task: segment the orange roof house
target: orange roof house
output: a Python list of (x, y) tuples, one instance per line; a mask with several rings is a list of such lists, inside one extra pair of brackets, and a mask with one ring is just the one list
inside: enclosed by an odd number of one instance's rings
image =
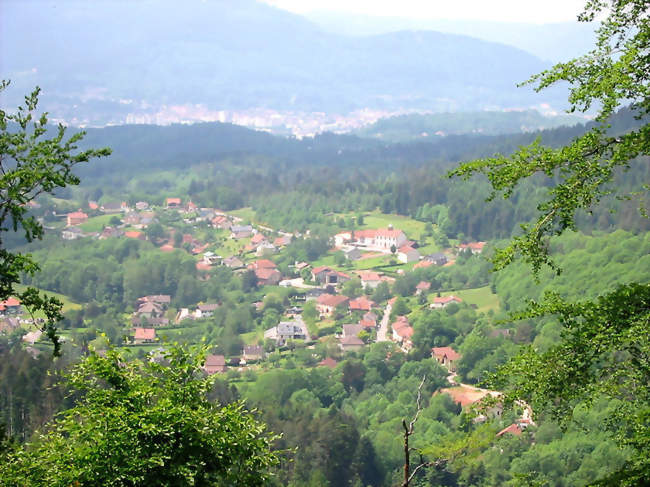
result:
[(156, 340), (156, 332), (154, 328), (143, 328), (137, 327), (139, 328), (135, 328), (134, 337), (134, 343), (138, 344), (145, 343), (150, 343)]
[(167, 208), (177, 208), (181, 206), (181, 198), (166, 198), (166, 204)]
[(375, 304), (373, 301), (364, 296), (362, 296), (349, 302), (349, 309), (352, 311), (370, 311)]
[(471, 243), (459, 245), (459, 250), (465, 250), (469, 249), (472, 253), (473, 254), (479, 254), (482, 252), (486, 242), (471, 242)]
[(128, 231), (123, 234), (127, 238), (132, 238), (142, 240), (146, 240), (146, 237), (143, 232), (137, 231)]
[(268, 259), (258, 259), (250, 264), (249, 267), (255, 270), (260, 269), (274, 269), (277, 267), (275, 263)]
[(450, 347), (446, 346), (447, 347), (433, 347), (431, 351), (432, 358), (436, 359), (439, 363), (448, 368), (452, 372), (456, 370), (456, 363), (462, 356)]
[(434, 302), (430, 304), (430, 308), (434, 309), (438, 309), (443, 308), (450, 304), (454, 302), (461, 303), (462, 299), (452, 295), (449, 296), (435, 297), (433, 301)]
[(496, 437), (500, 437), (506, 434), (512, 434), (516, 436), (520, 436), (522, 433), (522, 431), (518, 425), (513, 423), (496, 434)]
[(82, 224), (88, 220), (88, 215), (81, 211), (78, 211), (67, 214), (67, 226), (72, 226)]

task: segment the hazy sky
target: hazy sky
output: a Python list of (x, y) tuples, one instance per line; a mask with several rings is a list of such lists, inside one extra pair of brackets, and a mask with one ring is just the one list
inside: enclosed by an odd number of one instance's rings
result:
[(585, 0), (546, 0), (542, 3), (528, 0), (460, 0), (455, 2), (448, 0), (261, 0), (267, 3), (300, 14), (316, 10), (327, 10), (379, 16), (457, 20), (479, 20), (536, 23), (575, 21), (577, 15), (585, 4)]

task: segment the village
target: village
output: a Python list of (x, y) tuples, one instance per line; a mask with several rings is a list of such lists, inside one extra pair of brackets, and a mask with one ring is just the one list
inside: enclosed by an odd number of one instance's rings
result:
[[(140, 200), (131, 207), (126, 202), (100, 204), (90, 201), (87, 209), (67, 213), (59, 237), (64, 240), (91, 239), (133, 239), (151, 242), (161, 252), (183, 251), (194, 257), (197, 275), (200, 280), (208, 280), (215, 269), (225, 267), (238, 274), (251, 276), (257, 289), (280, 288), (289, 292), (290, 300), (275, 325), (249, 337), (236, 355), (216, 354), (207, 355), (204, 369), (207, 374), (246, 371), (268, 366), (268, 359), (279, 353), (285, 357), (297, 348), (312, 351), (315, 366), (335, 368), (342, 358), (374, 343), (391, 342), (400, 352), (409, 353), (413, 348), (414, 329), (408, 317), (410, 309), (394, 310), (397, 302), (403, 307), (405, 298), (391, 294), (390, 290), (397, 278), (418, 269), (454, 266), (458, 255), (479, 255), (485, 249), (486, 242), (467, 242), (433, 252), (424, 253), (429, 246), (423, 238), (412, 239), (402, 230), (389, 223), (385, 228), (366, 228), (336, 233), (331, 240), (330, 266), (311, 262), (293, 262), (289, 273), (282, 271), (273, 260), (296, 239), (308, 239), (309, 235), (279, 231), (215, 208), (199, 208), (190, 201), (169, 197), (161, 207)], [(137, 299), (124, 330), (124, 346), (156, 351), (178, 330), (190, 328), (211, 318), (222, 304), (218, 302), (201, 302), (189, 307), (172, 307), (172, 295), (147, 295)], [(495, 397), (499, 393), (456, 382), (456, 364), (462, 355), (449, 346), (432, 347), (429, 355), (449, 371), (449, 387), (441, 390), (464, 408), (473, 408), (486, 397)], [(454, 292), (431, 292), (431, 282), (423, 280), (416, 284), (408, 302), (430, 313), (439, 313), (451, 306), (468, 305)], [(34, 324), (34, 318), (22, 316), (20, 302), (12, 298), (0, 304), (0, 332)], [(519, 420), (500, 433), (520, 434), (533, 421), (529, 409), (525, 408)], [(40, 331), (32, 329), (22, 337), (32, 353), (39, 354), (33, 345), (43, 338)], [(171, 220), (202, 231), (181, 233), (172, 225), (161, 225)], [(252, 304), (258, 311), (264, 308), (264, 299)], [(476, 413), (476, 421), (486, 420), (483, 413)], [(488, 414), (499, 415), (500, 410), (492, 408)], [(360, 264), (372, 261), (370, 268)], [(506, 336), (510, 330), (498, 330)]]

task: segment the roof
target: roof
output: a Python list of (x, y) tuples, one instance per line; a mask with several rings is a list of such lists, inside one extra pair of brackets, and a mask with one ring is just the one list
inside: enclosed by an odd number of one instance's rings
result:
[(0, 302), (0, 306), (1, 305), (8, 307), (20, 306), (21, 302), (17, 298), (13, 297), (9, 297), (9, 298), (5, 300)]
[(257, 233), (252, 237), (251, 242), (253, 244), (258, 244), (266, 240), (266, 238), (263, 234), (259, 233)]
[(139, 298), (140, 301), (151, 301), (159, 303), (170, 303), (171, 301), (171, 296), (169, 295), (150, 295), (143, 297)]
[(333, 369), (337, 366), (338, 362), (334, 359), (330, 357), (327, 357), (318, 363), (318, 366), (325, 366), (330, 368)]
[(135, 329), (134, 339), (139, 340), (152, 340), (156, 338), (156, 332), (154, 328), (141, 328), (139, 327)]
[(226, 257), (223, 261), (225, 266), (232, 267), (243, 267), (244, 263), (241, 259), (235, 256), (229, 256), (231, 257)]
[(357, 274), (362, 281), (380, 281), (382, 276), (378, 273), (373, 271), (358, 271)]
[(455, 301), (459, 303), (463, 300), (453, 295), (448, 295), (450, 296), (435, 297), (433, 302), (436, 304), (447, 304)]
[(471, 242), (467, 244), (463, 244), (459, 245), (459, 248), (464, 249), (468, 248), (472, 250), (482, 250), (486, 243), (487, 242)]
[(444, 259), (445, 259), (446, 261), (447, 257), (444, 253), (433, 253), (426, 256), (425, 257), (426, 260), (430, 260), (432, 261)]
[(312, 273), (315, 275), (320, 273), (324, 271), (333, 271), (333, 269), (327, 266), (318, 266), (320, 267), (315, 267), (312, 269)]
[(267, 280), (275, 276), (280, 276), (280, 272), (277, 270), (273, 268), (259, 268), (255, 270), (255, 274), (258, 279)]
[(171, 204), (175, 204), (180, 205), (181, 203), (181, 198), (166, 198), (166, 203), (167, 205)]
[(421, 290), (426, 290), (430, 289), (431, 285), (431, 283), (430, 282), (422, 281), (417, 284), (416, 289)]
[(128, 231), (124, 233), (124, 236), (128, 238), (136, 238), (136, 239), (140, 238), (144, 235), (142, 232), (138, 231)]
[(198, 309), (202, 311), (212, 311), (216, 310), (219, 306), (218, 304), (214, 303), (208, 303), (204, 304), (200, 304), (198, 305)]
[(453, 361), (460, 359), (461, 355), (450, 347), (446, 346), (447, 347), (432, 347), (432, 356), (441, 358), (446, 357), (448, 360)]
[(364, 343), (363, 340), (356, 336), (346, 336), (340, 339), (340, 343), (343, 345), (365, 345), (365, 341)]
[(500, 437), (507, 433), (512, 434), (518, 436), (522, 434), (522, 432), (518, 425), (513, 423), (496, 434), (496, 437)]
[(377, 316), (375, 313), (371, 312), (368, 312), (363, 315), (363, 319), (366, 320), (371, 321), (375, 321), (377, 320)]
[(404, 316), (399, 316), (395, 322), (391, 325), (394, 331), (400, 336), (404, 338), (411, 338), (414, 332), (413, 328), (410, 325), (407, 318)]
[(207, 357), (206, 355), (205, 365), (206, 367), (213, 366), (211, 367), (218, 366), (225, 366), (226, 364), (225, 356), (223, 355), (208, 355)]
[(139, 306), (137, 312), (140, 313), (150, 313), (155, 311), (160, 312), (162, 309), (159, 303), (151, 301), (146, 301)]
[(483, 389), (479, 389), (469, 386), (459, 386), (441, 389), (441, 392), (448, 394), (452, 399), (455, 402), (459, 404), (463, 407), (473, 404), (481, 400), (487, 396), (497, 397), (501, 394), (495, 391), (491, 391)]
[(260, 259), (258, 260), (253, 262), (252, 264), (255, 268), (260, 269), (264, 268), (269, 269), (274, 269), (277, 267), (275, 263), (268, 259)]
[(377, 321), (373, 320), (362, 319), (358, 324), (365, 328), (372, 328), (376, 326), (376, 322)]
[(404, 245), (397, 250), (401, 253), (406, 253), (415, 251), (415, 249), (409, 245)]
[(350, 299), (346, 296), (340, 295), (323, 294), (317, 298), (317, 303), (325, 306), (336, 307), (345, 303)]
[(66, 215), (70, 218), (88, 218), (88, 215), (85, 213), (80, 211), (77, 211), (69, 213)]
[(358, 335), (362, 330), (363, 332), (363, 328), (361, 325), (357, 324), (344, 324), (343, 327), (343, 336), (358, 336)]
[(371, 300), (364, 296), (362, 296), (349, 302), (349, 308), (352, 310), (357, 310), (368, 311), (376, 304)]
[(396, 239), (404, 233), (400, 230), (394, 229), (379, 229), (375, 230), (360, 230), (354, 232), (354, 239), (367, 238), (372, 239), (380, 237), (388, 239)]
[(256, 345), (247, 345), (243, 347), (243, 354), (246, 355), (263, 355), (264, 353), (264, 349), (262, 346)]

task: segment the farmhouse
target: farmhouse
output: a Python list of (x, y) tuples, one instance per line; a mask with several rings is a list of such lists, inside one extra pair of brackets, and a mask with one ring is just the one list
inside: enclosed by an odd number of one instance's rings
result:
[(75, 212), (69, 213), (67, 215), (67, 226), (71, 226), (78, 225), (84, 223), (88, 220), (88, 215), (80, 210)]
[(337, 307), (346, 305), (350, 299), (345, 296), (339, 295), (323, 294), (317, 298), (316, 303), (317, 301), (316, 307), (319, 312), (321, 316), (331, 316)]
[(461, 303), (462, 299), (452, 295), (449, 296), (435, 297), (433, 303), (429, 304), (431, 309), (440, 309), (444, 308), (450, 304), (455, 302), (456, 303)]
[(448, 369), (451, 373), (456, 371), (456, 363), (461, 357), (461, 355), (451, 348), (452, 347), (433, 347), (431, 351), (432, 358), (433, 358)]
[(207, 374), (221, 373), (226, 372), (227, 369), (225, 357), (224, 355), (207, 355), (203, 369)]
[(322, 284), (331, 285), (336, 285), (344, 282), (350, 280), (350, 276), (342, 272), (337, 271), (329, 267), (325, 266), (315, 267), (312, 271), (312, 279), (317, 282)]
[(357, 246), (364, 249), (372, 251), (377, 251), (385, 253), (389, 253), (392, 247), (399, 248), (406, 244), (408, 240), (403, 231), (389, 228), (388, 229), (368, 230), (360, 230), (354, 232), (353, 241), (353, 245)]

